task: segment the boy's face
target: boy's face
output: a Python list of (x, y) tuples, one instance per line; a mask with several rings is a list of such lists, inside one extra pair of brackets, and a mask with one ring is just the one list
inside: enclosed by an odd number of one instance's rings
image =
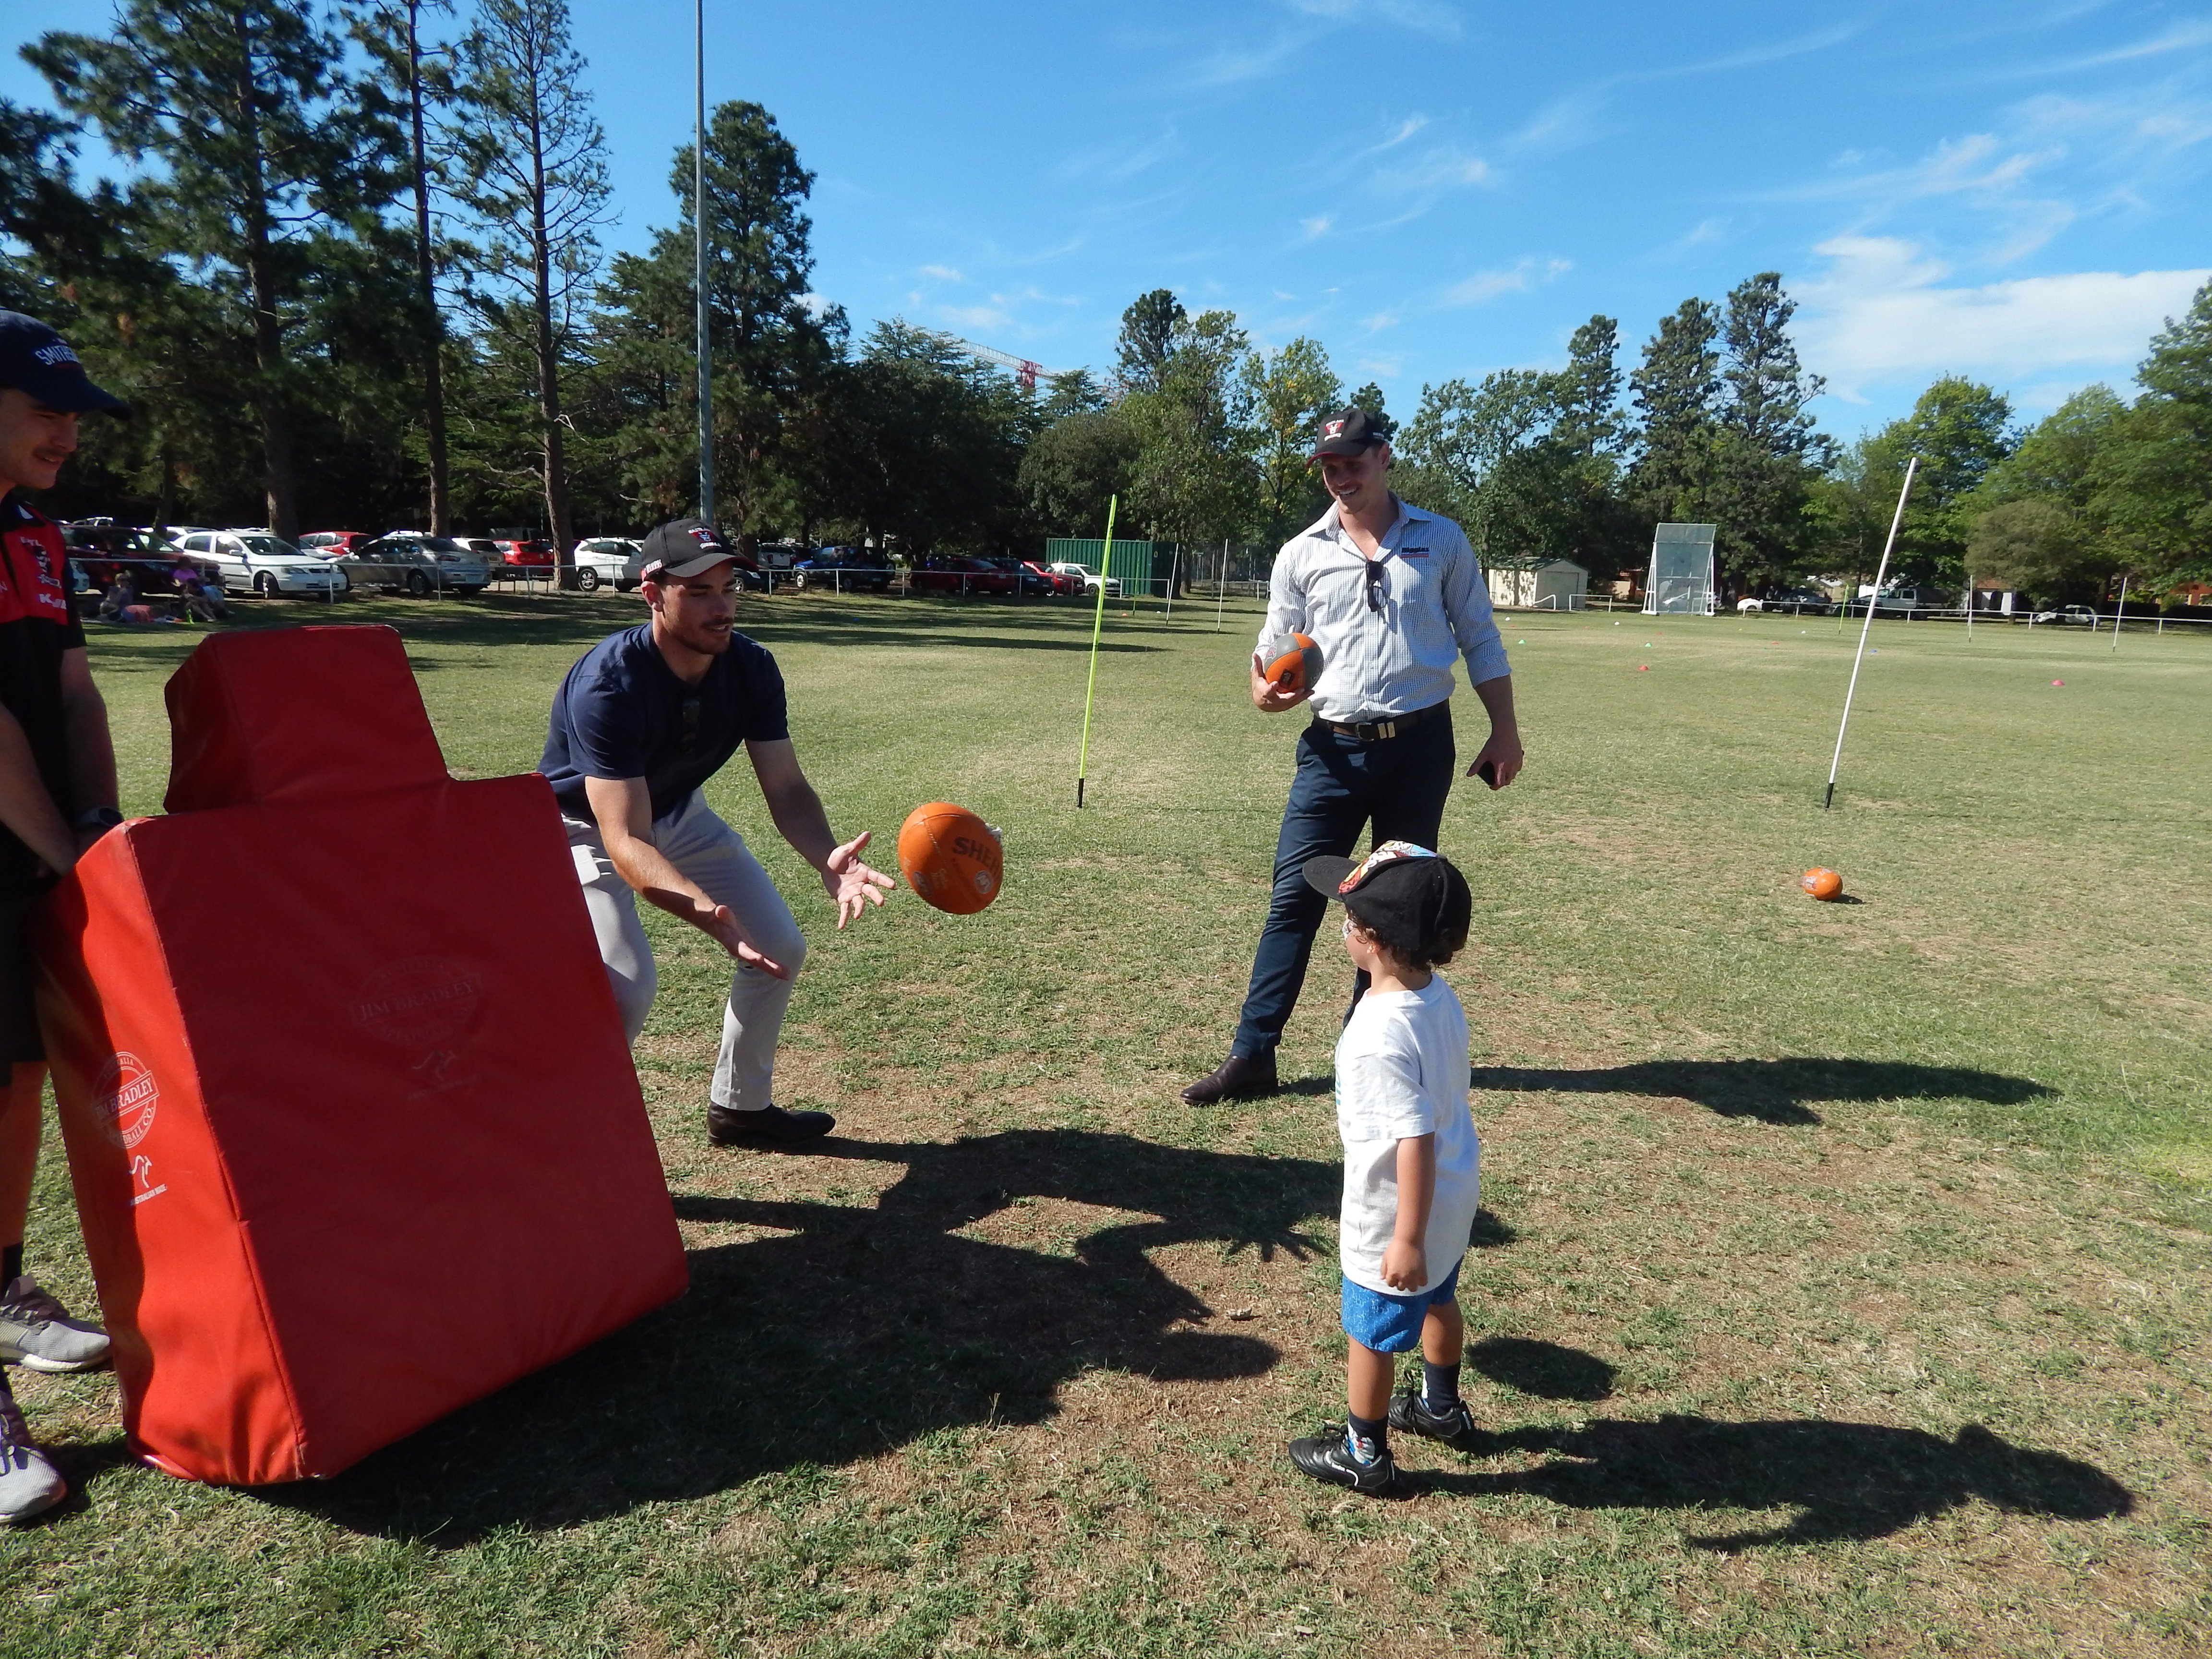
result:
[(1354, 967), (1373, 977), (1387, 965), (1385, 951), (1380, 941), (1366, 932), (1347, 907), (1343, 920), (1343, 937), (1346, 951)]

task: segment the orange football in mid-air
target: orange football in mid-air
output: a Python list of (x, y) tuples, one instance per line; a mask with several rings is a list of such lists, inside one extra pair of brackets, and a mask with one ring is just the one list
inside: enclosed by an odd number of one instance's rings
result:
[(1840, 896), (1843, 890), (1842, 879), (1838, 872), (1824, 867), (1815, 867), (1806, 872), (1799, 879), (1799, 884), (1808, 894), (1820, 901), (1832, 901)]
[(1322, 669), (1322, 654), (1320, 647), (1308, 635), (1293, 632), (1290, 637), (1290, 647), (1277, 655), (1267, 666), (1266, 678), (1279, 690), (1293, 693), (1310, 690)]
[(982, 910), (997, 896), (1002, 883), (1003, 859), (1000, 837), (975, 813), (951, 803), (932, 802), (916, 808), (903, 823), (897, 839), (897, 862), (903, 878), (924, 901), (939, 910), (964, 915)]

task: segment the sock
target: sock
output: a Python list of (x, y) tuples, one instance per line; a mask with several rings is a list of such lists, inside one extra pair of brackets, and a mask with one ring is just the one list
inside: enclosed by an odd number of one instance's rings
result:
[(1423, 1359), (1424, 1377), (1423, 1402), (1433, 1413), (1446, 1410), (1459, 1402), (1458, 1384), (1460, 1364), (1439, 1365)]
[(3, 1289), (22, 1275), (23, 1268), (24, 1247), (21, 1243), (0, 1248), (0, 1289)]
[(1388, 1419), (1369, 1419), (1347, 1413), (1347, 1448), (1354, 1460), (1363, 1464), (1371, 1464), (1388, 1452)]

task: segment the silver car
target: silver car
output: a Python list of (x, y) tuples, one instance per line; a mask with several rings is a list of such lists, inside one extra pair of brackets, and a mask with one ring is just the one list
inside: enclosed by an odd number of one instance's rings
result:
[(490, 569), (483, 556), (454, 539), (416, 532), (398, 532), (380, 537), (333, 562), (356, 587), (375, 591), (402, 592), (419, 598), (441, 590), (471, 595), (480, 592), (489, 580)]
[(226, 593), (252, 594), (268, 599), (284, 596), (331, 599), (347, 592), (346, 576), (330, 563), (264, 530), (196, 531), (174, 537), (171, 544), (198, 563), (216, 572)]

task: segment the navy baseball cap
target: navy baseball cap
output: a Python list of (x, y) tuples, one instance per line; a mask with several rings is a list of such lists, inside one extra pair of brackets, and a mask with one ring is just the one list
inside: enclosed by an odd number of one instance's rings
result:
[(736, 550), (725, 543), (714, 527), (696, 517), (672, 521), (653, 528), (644, 539), (640, 580), (657, 580), (665, 577), (681, 580), (703, 574), (718, 563), (736, 559)]
[(73, 412), (128, 413), (126, 404), (93, 383), (74, 350), (49, 326), (18, 312), (0, 311), (0, 387), (19, 388), (51, 409)]
[(1380, 418), (1356, 407), (1344, 409), (1322, 421), (1310, 459), (1324, 455), (1351, 456), (1363, 453), (1375, 446), (1388, 441), (1389, 428)]

